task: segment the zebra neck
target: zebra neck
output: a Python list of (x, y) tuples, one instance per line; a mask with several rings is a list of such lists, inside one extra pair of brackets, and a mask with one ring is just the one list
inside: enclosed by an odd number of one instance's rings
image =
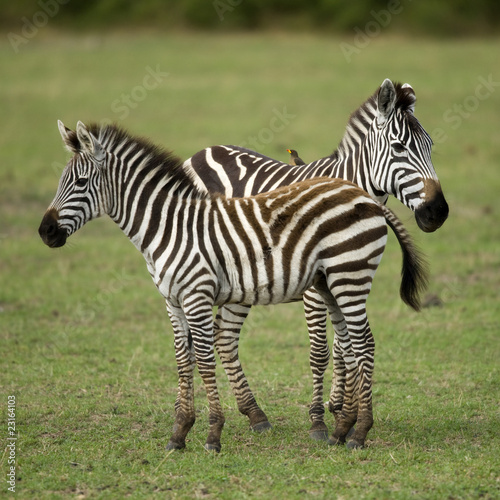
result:
[(318, 177), (323, 176), (335, 178), (339, 178), (353, 182), (365, 189), (365, 175), (360, 170), (361, 163), (360, 158), (360, 149), (354, 149), (350, 150), (340, 149), (335, 151), (332, 155), (322, 158), (313, 162), (306, 167), (299, 167), (302, 169), (308, 168), (310, 172), (311, 176)]
[(335, 153), (338, 158), (338, 176), (346, 180), (353, 182), (365, 190), (374, 198), (381, 202), (386, 202), (388, 195), (377, 187), (374, 178), (374, 166), (372, 165), (371, 152), (367, 144), (367, 138), (370, 130), (376, 117), (376, 93), (366, 100), (356, 111), (352, 113), (347, 124), (344, 135)]
[(108, 177), (106, 197), (108, 201), (107, 212), (110, 217), (140, 251), (143, 251), (160, 231), (161, 227), (167, 227), (169, 219), (176, 208), (189, 205), (195, 200), (205, 198), (198, 191), (188, 177), (180, 175), (176, 172), (172, 176), (163, 164), (152, 167), (147, 158), (139, 164), (131, 167), (123, 163), (116, 169), (114, 175), (111, 171)]

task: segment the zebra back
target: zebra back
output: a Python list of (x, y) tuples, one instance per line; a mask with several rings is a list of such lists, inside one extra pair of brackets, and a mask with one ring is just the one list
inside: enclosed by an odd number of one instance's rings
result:
[(228, 197), (246, 197), (269, 191), (304, 180), (316, 177), (328, 177), (343, 178), (335, 172), (336, 154), (322, 158), (306, 165), (291, 165), (271, 158), (258, 152), (232, 145), (219, 145), (207, 148), (197, 153), (184, 162), (183, 168), (192, 175), (195, 183), (200, 190), (224, 195)]

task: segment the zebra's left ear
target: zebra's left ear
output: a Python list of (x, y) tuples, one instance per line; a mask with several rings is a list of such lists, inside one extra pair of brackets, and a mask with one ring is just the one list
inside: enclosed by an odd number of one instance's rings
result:
[(103, 161), (105, 158), (105, 153), (104, 149), (97, 139), (87, 128), (80, 120), (77, 124), (76, 134), (81, 146), (81, 150), (85, 151), (91, 155), (99, 162)]
[(406, 94), (409, 100), (409, 105), (408, 103), (407, 110), (410, 111), (413, 115), (415, 108), (416, 98), (415, 93), (413, 89), (410, 84), (406, 83), (404, 83), (401, 88), (403, 89), (407, 89)]
[(376, 118), (378, 126), (382, 126), (387, 120), (390, 115), (394, 109), (396, 100), (396, 91), (394, 85), (390, 79), (385, 79), (381, 86), (378, 94), (377, 103), (377, 114)]

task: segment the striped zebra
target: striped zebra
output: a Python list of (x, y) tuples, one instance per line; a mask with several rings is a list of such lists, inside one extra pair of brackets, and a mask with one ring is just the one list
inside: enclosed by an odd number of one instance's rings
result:
[[(184, 163), (184, 167), (193, 177), (199, 189), (229, 196), (250, 196), (309, 178), (325, 176), (349, 180), (360, 186), (380, 203), (385, 203), (389, 195), (393, 195), (413, 211), (418, 225), (425, 233), (439, 229), (448, 216), (448, 207), (431, 161), (432, 140), (414, 115), (415, 93), (409, 84), (394, 84), (387, 78), (373, 95), (351, 115), (344, 136), (337, 149), (330, 155), (305, 165), (292, 166), (246, 149), (234, 146), (213, 146), (200, 151)], [(315, 439), (328, 439), (328, 430), (324, 422), (323, 381), (330, 357), (326, 333), (326, 308), (319, 294), (310, 288), (304, 296), (304, 305), (310, 340), (310, 364), (313, 375), (313, 397), (309, 412), (312, 423), (310, 436)], [(225, 370), (232, 380), (240, 411), (249, 417), (251, 428), (258, 430), (270, 427), (267, 417), (255, 401), (241, 367), (236, 361), (239, 331), (251, 307), (241, 305), (227, 305), (219, 309), (216, 322), (217, 335), (235, 362)], [(350, 377), (345, 360), (347, 354), (335, 336), (333, 346), (334, 378), (329, 400), (329, 408), (336, 418), (342, 410), (344, 397), (352, 389), (347, 381)]]
[(196, 364), (205, 386), (209, 403), (209, 430), (205, 449), (221, 451), (220, 441), (224, 418), (217, 390), (215, 368), (213, 307), (229, 303), (270, 304), (300, 300), (307, 289), (314, 285), (327, 305), (341, 345), (351, 345), (352, 357), (345, 361), (357, 365), (356, 388), (337, 423), (332, 441), (343, 441), (356, 420), (356, 428), (348, 446), (361, 447), (373, 422), (371, 389), (374, 358), (374, 344), (366, 314), (365, 303), (387, 240), (387, 224), (395, 231), (403, 251), (402, 299), (417, 309), (419, 293), (426, 280), (425, 269), (404, 228), (391, 211), (374, 200), (351, 182), (326, 178), (314, 179), (253, 197), (231, 198), (204, 193), (198, 190), (179, 159), (142, 139), (133, 137), (117, 127), (77, 124), (76, 134), (59, 122), (59, 128), (65, 145), (74, 155), (63, 171), (55, 197), (44, 215), (38, 232), (48, 247), (63, 247), (68, 237), (92, 219), (107, 214), (114, 220), (145, 258), (150, 275), (166, 303), (173, 330), (179, 380), (174, 427), (167, 449), (179, 449), (185, 447), (185, 439), (195, 420), (193, 373)]

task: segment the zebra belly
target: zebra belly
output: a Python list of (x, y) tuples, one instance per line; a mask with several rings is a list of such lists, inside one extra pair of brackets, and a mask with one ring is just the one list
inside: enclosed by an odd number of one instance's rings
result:
[(251, 306), (254, 305), (268, 305), (293, 302), (301, 301), (305, 289), (299, 293), (289, 294), (269, 294), (267, 288), (262, 290), (245, 291), (239, 290), (232, 290), (231, 292), (221, 291), (217, 296), (214, 305), (219, 306), (226, 304), (239, 304)]
[(241, 276), (236, 273), (230, 277), (230, 282), (226, 279), (219, 281), (219, 290), (216, 297), (215, 305), (219, 306), (224, 304), (235, 303), (246, 305), (267, 305), (291, 302), (301, 301), (303, 294), (312, 283), (307, 280), (298, 280), (296, 276), (285, 280), (282, 275), (275, 279), (271, 279), (266, 273), (264, 262), (261, 266), (256, 267), (261, 268), (261, 272), (255, 275), (255, 266), (253, 269), (253, 273), (249, 272), (243, 273)]

